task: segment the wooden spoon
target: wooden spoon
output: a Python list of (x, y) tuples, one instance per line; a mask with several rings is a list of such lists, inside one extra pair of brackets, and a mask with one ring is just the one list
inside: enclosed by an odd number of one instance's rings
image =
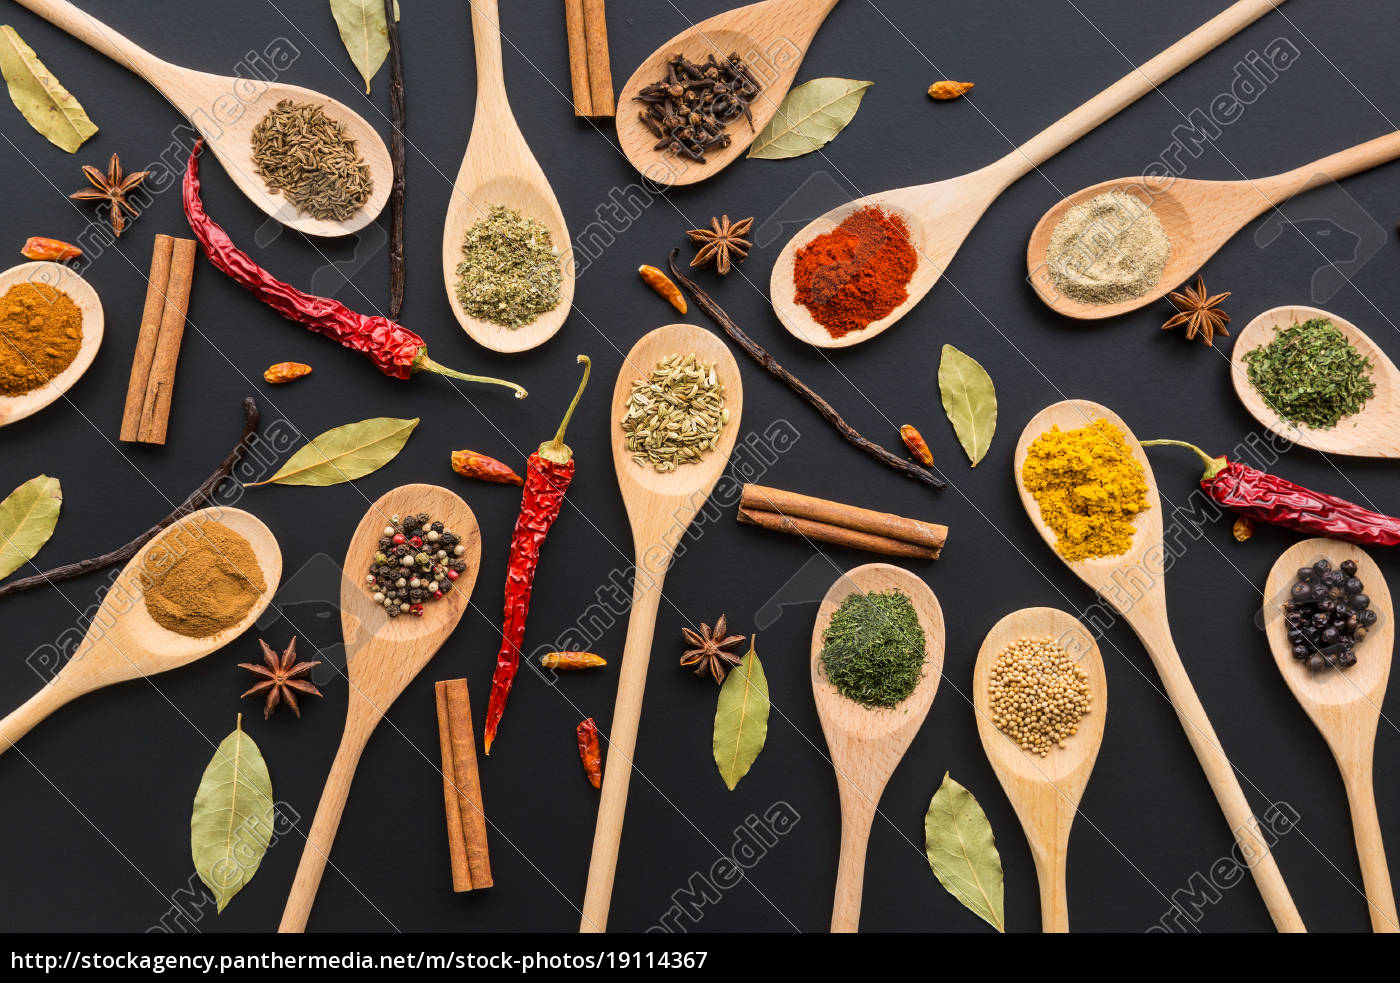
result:
[[(616, 121), (620, 146), (630, 162), (649, 181), (657, 185), (686, 186), (711, 177), (743, 155), (774, 115), (789, 90), (815, 34), (839, 0), (764, 0), (710, 17), (675, 36), (644, 60), (622, 89)], [(737, 52), (763, 87), (750, 109), (754, 119), (752, 127), (741, 117), (723, 131), (732, 138), (729, 147), (707, 152), (705, 164), (653, 149), (659, 138), (641, 122), (634, 97), (643, 88), (667, 77), (667, 62), (680, 53), (692, 61), (703, 61), (711, 54), (722, 60)]]
[[(465, 155), (453, 186), (444, 228), (443, 249), (443, 273), (450, 308), (465, 332), (484, 347), (509, 354), (531, 349), (547, 341), (561, 328), (569, 312), (574, 292), (575, 271), (565, 219), (546, 176), (529, 149), (510, 109), (504, 84), (498, 0), (471, 0), (471, 16), (477, 71), (477, 97), (474, 121)], [(463, 242), (468, 228), (487, 216), (494, 205), (503, 205), (547, 226), (559, 255), (562, 276), (559, 304), (529, 324), (512, 329), (466, 315), (457, 298), (457, 268), (463, 257)]]
[[(88, 369), (96, 355), (104, 335), (104, 314), (98, 295), (92, 286), (69, 267), (53, 262), (30, 262), (13, 267), (0, 274), (0, 297), (17, 284), (26, 283), (56, 288), (69, 296), (81, 311), (83, 337), (78, 353), (66, 369), (36, 389), (18, 396), (0, 396), (0, 427), (21, 420), (44, 408), (65, 394)], [(4, 336), (0, 333), (0, 346), (5, 344)]]
[(1130, 549), (1122, 555), (1066, 563), (1072, 571), (1118, 610), (1142, 642), (1157, 669), (1167, 697), (1179, 717), (1244, 857), (1254, 858), (1250, 869), (1277, 928), (1285, 932), (1305, 930), (1266, 840), (1258, 833), (1259, 824), (1194, 689), (1170, 633), (1165, 600), (1163, 522), (1156, 479), (1137, 439), (1119, 417), (1104, 406), (1085, 400), (1068, 400), (1051, 405), (1032, 418), (1019, 438), (1014, 459), (1014, 475), (1021, 501), (1038, 532), (1053, 549), (1057, 534), (1042, 521), (1039, 506), (1020, 479), (1030, 443), (1054, 425), (1065, 431), (1085, 427), (1102, 418), (1122, 429), (1133, 459), (1146, 477), (1148, 509), (1134, 518), (1135, 531)]
[[(1040, 887), (1043, 932), (1069, 932), (1066, 878), (1066, 864), (1070, 830), (1101, 745), (1106, 717), (1106, 679), (1100, 651), (1090, 632), (1073, 616), (1056, 608), (1038, 607), (1018, 610), (1001, 619), (987, 635), (977, 657), (973, 683), (973, 698), (979, 733), (985, 751), (1022, 824), (1032, 851)], [(1088, 674), (1092, 709), (1063, 748), (1055, 748), (1044, 757), (1024, 751), (994, 724), (991, 712), (989, 686), (991, 672), (998, 654), (1020, 639), (1048, 639), (1058, 642)]]
[[(0, 753), (9, 748), (50, 713), (82, 694), (123, 681), (150, 676), (192, 663), (226, 646), (256, 621), (275, 593), (281, 578), (282, 557), (274, 536), (258, 518), (238, 509), (219, 507), (198, 510), (177, 521), (134, 556), (113, 582), (91, 622), (86, 635), (66, 664), (41, 690), (0, 722)], [(190, 638), (155, 623), (144, 602), (143, 572), (168, 565), (170, 555), (186, 548), (214, 522), (242, 535), (251, 546), (266, 585), (266, 590), (237, 624), (206, 638)]]
[[(774, 264), (769, 295), (778, 318), (795, 338), (818, 347), (841, 348), (862, 343), (882, 333), (908, 313), (936, 283), (983, 212), (1011, 184), (1279, 4), (1284, 0), (1239, 0), (1229, 8), (999, 160), (976, 171), (957, 178), (870, 195), (834, 209), (807, 225), (786, 245)], [(920, 260), (907, 289), (908, 298), (887, 316), (863, 329), (834, 339), (796, 299), (793, 276), (796, 251), (818, 235), (829, 231), (853, 212), (870, 204), (903, 217)]]
[[(1231, 376), (1236, 392), (1246, 409), (1269, 430), (1297, 444), (1324, 453), (1383, 458), (1400, 457), (1400, 370), (1371, 339), (1351, 322), (1320, 309), (1304, 306), (1280, 306), (1264, 312), (1248, 323), (1235, 340), (1231, 358)], [(1372, 361), (1371, 376), (1376, 392), (1359, 412), (1342, 420), (1332, 429), (1322, 430), (1282, 421), (1250, 385), (1244, 354), (1272, 342), (1275, 327), (1282, 329), (1317, 318), (1329, 320), (1346, 338), (1357, 351)]]
[[(883, 790), (927, 716), (941, 679), (946, 633), (941, 606), (930, 588), (914, 574), (891, 564), (875, 563), (860, 566), (840, 576), (827, 592), (819, 608), (812, 634), (810, 672), (815, 702), (837, 778), (841, 804), (842, 832), (831, 927), (832, 932), (858, 932), (868, 840)], [(820, 660), (824, 634), (835, 611), (850, 594), (893, 590), (906, 594), (915, 609), (926, 638), (924, 675), (915, 689), (902, 703), (892, 708), (867, 708), (841, 695), (825, 677)]]
[[(664, 580), (679, 541), (724, 472), (742, 423), (743, 389), (738, 366), (725, 344), (715, 334), (691, 324), (672, 324), (650, 331), (633, 346), (619, 372), (610, 413), (613, 462), (633, 533), (636, 557), (633, 598), (610, 733), (600, 801), (580, 927), (580, 932), (602, 932), (606, 930), (651, 649)], [(664, 474), (634, 462), (620, 425), (634, 380), (647, 377), (657, 362), (674, 353), (692, 353), (705, 362), (714, 362), (716, 375), (723, 384), (730, 417), (722, 429), (717, 447), (698, 461)]]
[[(480, 532), (474, 512), (456, 494), (435, 485), (411, 484), (390, 490), (372, 505), (358, 525), (348, 547), (340, 589), (341, 622), (347, 649), (348, 705), (346, 726), (311, 828), (278, 931), (284, 933), (304, 931), (344, 809), (357, 764), (372, 732), (404, 689), (430, 661), (456, 627), (466, 609), (479, 570)], [(382, 532), (393, 516), (425, 512), (461, 537), (466, 567), (445, 597), (427, 604), (423, 615), (391, 618), (374, 602), (364, 580)]]
[[(1192, 180), (1175, 177), (1127, 177), (1092, 185), (1064, 199), (1045, 213), (1032, 231), (1027, 253), (1029, 279), (1041, 300), (1057, 312), (1076, 319), (1104, 319), (1135, 310), (1155, 302), (1188, 280), (1230, 239), (1249, 222), (1297, 194), (1400, 158), (1400, 132), (1394, 132), (1272, 177), (1236, 181)], [(1133, 195), (1150, 207), (1166, 231), (1171, 254), (1156, 286), (1142, 297), (1104, 305), (1081, 303), (1061, 293), (1051, 277), (1047, 249), (1054, 230), (1070, 207), (1113, 190)]]
[[(1362, 548), (1322, 537), (1298, 542), (1283, 553), (1272, 568), (1264, 589), (1263, 614), (1270, 648), (1287, 685), (1322, 734), (1337, 761), (1347, 793), (1373, 930), (1392, 934), (1400, 929), (1374, 794), (1373, 761), (1376, 735), (1391, 664), (1394, 639), (1394, 613), (1390, 594), (1380, 568)], [(1357, 663), (1349, 669), (1313, 672), (1293, 656), (1281, 605), (1287, 600), (1298, 569), (1326, 557), (1336, 569), (1346, 559), (1353, 560), (1379, 619), (1356, 648)]]
[[(179, 110), (203, 137), (236, 184), (265, 213), (290, 228), (311, 235), (327, 237), (349, 235), (375, 220), (387, 201), (392, 182), (392, 163), (386, 146), (370, 124), (344, 104), (307, 88), (253, 78), (224, 76), (182, 68), (154, 56), (87, 13), (63, 0), (17, 0), (20, 4), (147, 81)], [(278, 102), (285, 99), (321, 106), (329, 117), (341, 121), (371, 173), (374, 188), (366, 204), (343, 223), (299, 214), (289, 199), (268, 192), (252, 159), (251, 134), (255, 126)]]

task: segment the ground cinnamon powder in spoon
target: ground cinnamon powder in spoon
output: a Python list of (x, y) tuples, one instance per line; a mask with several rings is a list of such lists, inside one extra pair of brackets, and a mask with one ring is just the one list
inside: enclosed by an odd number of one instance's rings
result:
[(146, 609), (157, 623), (171, 631), (193, 638), (207, 638), (242, 621), (267, 588), (264, 575), (248, 539), (218, 522), (208, 521), (175, 528), (161, 537), (144, 556), (141, 579)]
[(9, 289), (0, 299), (0, 396), (18, 396), (38, 388), (65, 370), (77, 356), (82, 344), (82, 311), (68, 295), (55, 287), (39, 283), (19, 283)]
[(859, 331), (887, 316), (908, 299), (907, 287), (917, 267), (918, 257), (903, 219), (874, 206), (865, 206), (852, 213), (831, 231), (817, 236), (796, 251), (794, 269), (795, 298), (835, 338)]

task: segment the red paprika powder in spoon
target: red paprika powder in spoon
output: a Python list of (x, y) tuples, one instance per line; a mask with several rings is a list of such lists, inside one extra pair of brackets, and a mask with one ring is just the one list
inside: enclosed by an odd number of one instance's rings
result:
[(795, 298), (835, 339), (864, 328), (884, 318), (908, 299), (907, 287), (919, 262), (904, 220), (873, 205), (856, 210), (831, 231), (817, 236), (796, 251), (794, 263)]

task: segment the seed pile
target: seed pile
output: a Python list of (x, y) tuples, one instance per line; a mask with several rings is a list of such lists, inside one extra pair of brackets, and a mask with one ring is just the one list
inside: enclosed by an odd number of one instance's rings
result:
[(647, 107), (639, 113), (639, 120), (660, 140), (652, 148), (703, 163), (706, 150), (726, 148), (731, 144), (731, 137), (722, 131), (742, 115), (754, 128), (750, 104), (762, 90), (758, 81), (736, 53), (731, 53), (725, 60), (719, 60), (712, 54), (702, 63), (692, 63), (678, 53), (668, 60), (666, 78), (642, 88), (634, 99)]
[(1329, 560), (1322, 559), (1297, 571), (1289, 600), (1282, 605), (1293, 656), (1315, 672), (1330, 668), (1346, 669), (1357, 663), (1354, 647), (1363, 640), (1378, 618), (1362, 581), (1356, 577), (1357, 565), (1353, 560), (1342, 561), (1338, 569), (1333, 569)]
[(354, 140), (347, 136), (343, 122), (328, 116), (319, 106), (282, 100), (255, 126), (251, 138), (254, 162), (270, 193), (281, 192), (298, 210), (318, 220), (346, 221), (367, 202), (373, 190), (370, 168), (357, 153)]
[(1056, 289), (1078, 302), (1097, 305), (1111, 304), (1144, 296), (1156, 287), (1170, 255), (1170, 244), (1163, 225), (1149, 207), (1133, 195), (1114, 190), (1069, 208), (1054, 230), (1047, 251), (1047, 264)]
[(427, 512), (401, 518), (395, 514), (384, 529), (366, 580), (375, 602), (383, 606), (391, 618), (410, 613), (422, 617), (425, 602), (439, 599), (452, 589), (453, 583), (466, 569), (466, 562), (460, 558), (466, 553), (459, 536), (446, 529), (442, 521), (431, 521)]
[(463, 245), (463, 259), (457, 268), (458, 281), (456, 294), (463, 311), (472, 317), (514, 329), (530, 323), (559, 305), (562, 277), (559, 260), (560, 252), (554, 245), (549, 229), (540, 222), (501, 205), (496, 205), (467, 231)]
[(1314, 319), (1276, 331), (1271, 341), (1244, 354), (1250, 384), (1270, 408), (1284, 421), (1303, 424), (1315, 429), (1331, 429), (1342, 419), (1358, 412), (1374, 396), (1375, 386), (1370, 376), (1371, 360), (1356, 350), (1342, 333), (1328, 319)]
[(1053, 747), (1064, 747), (1067, 738), (1076, 734), (1079, 722), (1092, 710), (1092, 694), (1087, 672), (1052, 637), (1038, 639), (1021, 639), (1011, 644), (997, 656), (989, 677), (989, 700), (993, 723), (1024, 750), (1045, 757)]
[(696, 462), (716, 447), (723, 427), (729, 420), (723, 383), (716, 375), (714, 363), (702, 363), (693, 351), (684, 355), (677, 353), (668, 356), (657, 364), (647, 378), (635, 380), (621, 424), (626, 437), (626, 447), (638, 466), (650, 466), (659, 472), (673, 472), (679, 465)]

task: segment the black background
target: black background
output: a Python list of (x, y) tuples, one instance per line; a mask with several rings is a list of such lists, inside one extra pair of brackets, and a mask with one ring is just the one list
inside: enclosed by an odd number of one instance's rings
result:
[[(576, 381), (575, 352), (591, 354), (595, 377), (570, 433), (579, 473), (542, 558), (527, 649), (571, 625), (632, 550), (609, 456), (608, 397), (624, 353), (641, 334), (674, 316), (634, 275), (715, 213), (802, 221), (855, 195), (960, 174), (990, 162), (1217, 12), (1223, 2), (847, 0), (820, 31), (799, 75), (874, 79), (856, 120), (824, 152), (785, 162), (740, 161), (711, 181), (657, 198), (582, 275), (568, 325), (542, 349), (507, 358), (483, 351), (456, 329), (438, 273), (442, 218), (471, 123), (475, 80), (467, 3), (405, 0), (402, 28), (408, 97), (408, 298), (402, 315), (442, 363), (522, 381), (530, 399), (425, 376), (403, 383), (270, 313), (200, 259), (166, 447), (116, 443), (154, 233), (188, 235), (176, 193), (167, 191), (86, 273), (104, 301), (108, 335), (96, 364), (65, 400), (0, 434), (0, 490), (45, 472), (63, 480), (63, 518), (40, 558), (44, 567), (104, 551), (146, 528), (207, 475), (239, 431), (239, 399), (255, 392), (267, 426), (283, 418), (307, 436), (369, 415), (422, 416), (423, 422), (396, 461), (352, 486), (253, 489), (242, 502), (278, 535), (288, 578), (310, 561), (298, 599), (336, 597), (334, 565), (368, 502), (401, 482), (444, 482), (468, 499), (484, 529), (483, 571), (462, 627), (394, 707), (365, 752), (309, 926), (313, 930), (575, 930), (599, 797), (579, 774), (572, 727), (589, 714), (607, 731), (618, 667), (545, 686), (523, 674), (483, 777), (496, 887), (460, 897), (449, 890), (432, 680), (468, 675), (479, 727), (499, 631), (504, 564), (519, 491), (455, 478), (447, 452), (466, 446), (516, 462), (551, 433)], [(1193, 179), (1270, 175), (1394, 129), (1396, 8), (1389, 3), (1298, 0), (1267, 16), (1006, 191), (971, 234), (944, 280), (904, 323), (875, 341), (831, 356), (799, 346), (778, 326), (765, 301), (773, 241), (724, 282), (704, 278), (735, 317), (868, 434), (896, 447), (895, 426), (912, 421), (928, 435), (952, 488), (936, 494), (857, 453), (742, 354), (745, 435), (786, 419), (801, 437), (763, 479), (773, 485), (947, 523), (952, 532), (942, 560), (917, 567), (942, 600), (948, 633), (943, 691), (886, 792), (870, 844), (862, 921), (864, 930), (980, 930), (984, 926), (939, 887), (922, 853), (923, 812), (946, 770), (978, 795), (999, 837), (1010, 930), (1039, 927), (1036, 880), (1023, 834), (981, 750), (967, 697), (974, 656), (986, 629), (1016, 607), (1047, 604), (1081, 611), (1094, 599), (1033, 533), (1009, 478), (1013, 443), (1029, 416), (1061, 397), (1091, 397), (1117, 410), (1141, 437), (1176, 436), (1224, 453), (1258, 430), (1229, 387), (1226, 339), (1214, 351), (1159, 330), (1164, 304), (1107, 323), (1072, 324), (1043, 309), (1024, 282), (1025, 239), (1038, 216), (1062, 195), (1109, 177), (1139, 173), (1170, 145), (1183, 114), (1231, 88), (1240, 58), (1285, 37), (1302, 55), (1186, 172)], [(0, 925), (16, 931), (147, 930), (191, 881), (188, 810), (202, 770), (240, 711), (269, 763), (276, 795), (302, 816), (221, 916), (207, 907), (198, 931), (275, 929), (344, 720), (345, 681), (332, 674), (299, 721), (283, 711), (264, 723), (237, 662), (256, 658), (255, 632), (183, 671), (102, 691), (61, 710), (0, 759), (6, 866)], [(638, 931), (657, 923), (695, 871), (707, 870), (746, 818), (786, 801), (802, 819), (740, 883), (707, 909), (697, 930), (822, 931), (828, 924), (840, 827), (835, 783), (811, 699), (807, 663), (814, 603), (791, 607), (758, 640), (775, 703), (765, 751), (734, 793), (725, 790), (710, 755), (716, 688), (676, 668), (681, 626), (727, 613), (736, 631), (809, 560), (805, 599), (815, 602), (836, 573), (872, 558), (738, 526), (728, 513), (707, 527), (672, 571), (661, 610), (609, 928)], [(1222, 521), (1192, 545), (1169, 574), (1170, 613), (1187, 667), (1256, 810), (1280, 800), (1302, 815), (1274, 852), (1310, 929), (1360, 931), (1369, 926), (1342, 785), (1325, 745), (1287, 692), (1252, 621), (1269, 565), (1297, 536), (1267, 529), (1238, 546)], [(1121, 624), (1101, 637), (1110, 685), (1106, 738), (1073, 835), (1069, 879), (1071, 921), (1078, 930), (1143, 931), (1169, 911), (1169, 897), (1232, 848), (1230, 833), (1141, 646)], [(91, 213), (63, 197), (83, 182), (77, 167), (119, 153), (130, 169), (159, 156), (182, 120), (147, 84), (13, 4), (4, 14), (102, 128), (73, 158), (35, 134), (7, 104), (0, 113), (7, 249), (33, 234), (78, 238)], [(1208, 265), (1238, 326), (1273, 305), (1309, 302), (1313, 271), (1371, 238), (1351, 284), (1323, 303), (1400, 356), (1391, 314), (1400, 298), (1391, 227), (1397, 215), (1394, 169), (1381, 168), (1290, 204), (1289, 215), (1312, 220), (1261, 248), (1250, 226)], [(220, 74), (281, 36), (302, 52), (285, 79), (343, 99), (387, 130), (387, 70), (367, 100), (321, 0), (203, 5), (82, 0), (83, 6), (161, 57)], [(578, 237), (610, 193), (636, 181), (611, 132), (573, 118), (560, 3), (503, 2), (506, 77), (514, 110)], [(263, 218), (209, 158), (204, 191), (210, 213), (269, 269), (363, 310), (382, 311), (387, 295), (386, 218), (354, 242), (269, 237)], [(1, 600), (0, 691), (16, 706), (40, 684), (26, 661), (98, 600), (100, 576)], [(972, 471), (941, 414), (934, 373), (944, 342), (976, 356), (997, 381), (1001, 428), (985, 461)], [(609, 25), (615, 83), (674, 32), (725, 7), (724, 1), (612, 2)], [(1295, 451), (1274, 466), (1288, 477), (1392, 511), (1399, 510), (1390, 464)], [(335, 660), (339, 629), (327, 605), (306, 605), (263, 632), (278, 647), (294, 632)], [(1268, 930), (1272, 923), (1248, 880), (1203, 914), (1201, 930)], [(1381, 822), (1391, 832), (1400, 813), (1397, 728), (1383, 719), (1375, 761)], [(1153, 458), (1167, 509), (1186, 500), (1199, 470), (1192, 459), (1166, 452)], [(309, 380), (271, 390), (259, 373), (285, 358), (314, 364)], [(933, 105), (923, 90), (940, 77), (976, 81), (971, 98)], [(596, 646), (615, 661), (625, 636), (624, 618)]]

